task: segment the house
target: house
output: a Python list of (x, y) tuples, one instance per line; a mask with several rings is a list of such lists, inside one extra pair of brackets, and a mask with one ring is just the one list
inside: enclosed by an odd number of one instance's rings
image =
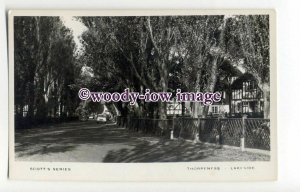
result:
[[(223, 115), (229, 117), (240, 117), (245, 114), (249, 117), (263, 117), (264, 104), (263, 97), (263, 93), (261, 89), (260, 89), (256, 80), (251, 74), (242, 69), (235, 67), (231, 66), (231, 64), (226, 64), (224, 68), (227, 73), (222, 75), (226, 78), (219, 78), (216, 84), (214, 92), (219, 92), (222, 94), (222, 98), (220, 102), (216, 102), (209, 106), (208, 111), (209, 116), (215, 117)], [(181, 103), (174, 101), (167, 104), (167, 115), (191, 115), (193, 106), (190, 102)], [(230, 74), (227, 72), (230, 71)]]
[(263, 98), (263, 93), (259, 87), (256, 81), (252, 75), (248, 73), (246, 73), (241, 76), (234, 79), (231, 85), (231, 95), (232, 93), (231, 102), (231, 112), (232, 116), (240, 116), (240, 114), (247, 114), (249, 118), (250, 117), (263, 117), (263, 107), (264, 103)]
[(263, 117), (263, 93), (259, 87), (255, 79), (252, 75), (248, 73), (244, 73), (243, 75), (231, 77), (229, 85), (225, 91), (224, 86), (217, 85), (217, 90), (222, 93), (222, 99), (220, 103), (215, 103), (209, 107), (208, 115), (213, 116), (218, 116), (222, 114), (226, 116), (235, 117), (241, 117), (244, 113), (249, 117)]
[(171, 100), (173, 101), (167, 103), (167, 114), (168, 116), (177, 115), (182, 115), (182, 104), (179, 102), (175, 101), (175, 99)]
[(167, 103), (167, 116), (187, 116), (191, 115), (190, 102), (186, 102), (182, 103), (183, 102), (177, 102), (174, 97), (174, 99), (172, 99), (172, 101)]
[(227, 91), (217, 91), (221, 93), (222, 93), (222, 97), (220, 102), (214, 103), (213, 104), (209, 106), (208, 113), (209, 115), (214, 116), (219, 116), (220, 114), (224, 114), (226, 117), (230, 112), (230, 108), (229, 97), (227, 93), (225, 92)]

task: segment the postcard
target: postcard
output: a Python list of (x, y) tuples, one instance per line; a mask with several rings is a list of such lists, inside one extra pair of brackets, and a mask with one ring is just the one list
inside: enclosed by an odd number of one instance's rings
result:
[(119, 181), (271, 181), (277, 179), (276, 89), (276, 16), (274, 10), (220, 10), (101, 10), (97, 11), (63, 10), (12, 10), (8, 12), (9, 61), (9, 179), (36, 180)]

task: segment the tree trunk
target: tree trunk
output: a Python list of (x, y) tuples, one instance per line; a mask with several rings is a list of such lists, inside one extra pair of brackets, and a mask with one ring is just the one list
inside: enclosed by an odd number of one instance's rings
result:
[[(199, 114), (200, 116), (201, 110), (202, 107), (200, 102), (191, 102), (192, 106), (193, 104), (192, 113), (192, 117), (197, 118), (198, 118)], [(196, 92), (200, 92), (200, 75), (201, 71), (199, 70), (198, 70), (196, 79), (195, 90)]]
[(191, 103), (193, 104), (192, 113), (192, 117), (197, 118), (202, 115), (202, 109), (203, 107), (201, 103), (199, 102), (193, 102), (195, 103)]
[[(160, 80), (161, 91), (163, 92), (167, 92), (168, 80), (168, 74), (166, 64), (163, 60), (161, 63), (160, 76), (161, 79)], [(166, 104), (165, 102), (159, 102), (159, 118), (162, 119), (166, 119), (167, 115)]]
[(185, 102), (183, 102), (181, 103), (182, 111), (182, 116), (185, 116)]
[(265, 119), (269, 119), (270, 117), (270, 89), (269, 85), (265, 83), (265, 84), (262, 85), (263, 96), (264, 100), (264, 117)]
[(29, 91), (28, 98), (29, 96), (28, 101), (29, 101), (28, 104), (28, 109), (27, 118), (30, 122), (34, 117), (35, 99), (34, 83), (34, 80), (31, 80), (33, 81), (29, 83)]
[[(214, 57), (213, 57), (211, 65), (211, 69), (209, 81), (206, 89), (206, 92), (214, 92), (215, 86), (217, 79), (217, 69), (218, 57), (216, 56)], [(202, 111), (202, 115), (206, 116), (208, 115), (209, 105), (204, 105)]]

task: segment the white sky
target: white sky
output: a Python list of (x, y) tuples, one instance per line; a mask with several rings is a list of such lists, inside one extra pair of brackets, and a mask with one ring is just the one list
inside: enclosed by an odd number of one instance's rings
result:
[(80, 41), (80, 37), (83, 32), (87, 30), (87, 29), (81, 22), (77, 21), (75, 17), (71, 16), (62, 16), (60, 17), (66, 27), (70, 29), (72, 31), (74, 39), (75, 42), (77, 47), (77, 52), (80, 49), (81, 45)]

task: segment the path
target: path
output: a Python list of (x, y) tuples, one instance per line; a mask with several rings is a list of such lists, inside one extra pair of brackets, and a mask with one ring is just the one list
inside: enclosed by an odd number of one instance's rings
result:
[(269, 156), (240, 151), (233, 149), (220, 149), (202, 144), (196, 144), (185, 141), (175, 141), (159, 139), (155, 137), (146, 137), (138, 133), (129, 132), (125, 129), (113, 124), (98, 124), (94, 121), (82, 122), (65, 123), (51, 126), (47, 126), (25, 130), (20, 130), (16, 131), (16, 143), (15, 147), (16, 153), (16, 160), (27, 161), (45, 161), (49, 162), (53, 161), (60, 162), (172, 162), (195, 161), (242, 161), (265, 160), (269, 160)]

